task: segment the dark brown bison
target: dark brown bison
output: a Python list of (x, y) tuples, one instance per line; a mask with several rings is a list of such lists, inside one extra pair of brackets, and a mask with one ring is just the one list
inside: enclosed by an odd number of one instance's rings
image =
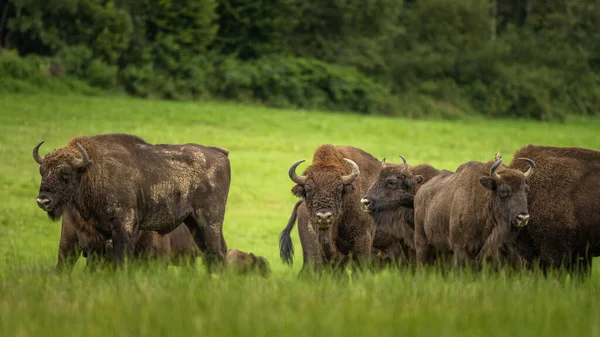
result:
[[(592, 258), (600, 255), (600, 151), (581, 148), (540, 146), (529, 144), (516, 151), (515, 158), (528, 157), (535, 161), (539, 167), (535, 175), (530, 178), (528, 197), (530, 216), (529, 225), (519, 233), (518, 244), (519, 252), (530, 265), (538, 260), (543, 270), (565, 268), (570, 271), (580, 272), (585, 275), (591, 272)], [(513, 160), (508, 167), (522, 170), (524, 166), (520, 160)]]
[(292, 193), (304, 201), (297, 203), (287, 226), (280, 235), (280, 253), (284, 263), (291, 263), (293, 251), (290, 234), (294, 224), (296, 211), (306, 212), (305, 223), (299, 223), (299, 233), (304, 237), (316, 239), (319, 255), (312, 263), (316, 266), (324, 264), (341, 265), (350, 259), (359, 264), (370, 259), (373, 239), (375, 231), (373, 219), (362, 211), (360, 200), (381, 170), (381, 164), (375, 157), (360, 149), (349, 146), (335, 146), (328, 144), (318, 147), (313, 156), (312, 165), (307, 168), (301, 176), (297, 175), (296, 167), (305, 160), (296, 161), (290, 168), (288, 173), (291, 180), (297, 184), (292, 189)]
[(455, 173), (440, 173), (421, 187), (415, 196), (415, 244), (417, 259), (420, 263), (431, 263), (437, 254), (446, 255), (453, 252), (455, 266), (464, 266), (471, 262), (476, 269), (484, 261), (490, 259), (498, 266), (503, 262), (503, 254), (507, 251), (511, 262), (518, 261), (518, 257), (511, 256), (514, 252), (513, 246), (517, 231), (528, 223), (529, 215), (527, 205), (527, 181), (534, 171), (535, 165), (531, 159), (520, 158), (529, 164), (529, 169), (525, 172), (500, 166), (501, 160), (484, 163), (472, 161), (461, 165)]
[(412, 166), (408, 165), (405, 157), (401, 156), (404, 164), (389, 164), (382, 160), (383, 168), (378, 177), (361, 200), (365, 211), (375, 219), (376, 231), (373, 247), (379, 251), (377, 255), (399, 265), (410, 265), (415, 262), (414, 231), (414, 197), (419, 188), (425, 183), (442, 172), (427, 164)]
[(209, 270), (216, 265), (223, 266), (227, 249), (222, 232), (223, 221), (230, 183), (230, 166), (227, 150), (195, 144), (150, 144), (136, 136), (121, 134), (107, 134), (72, 139), (69, 144), (48, 154), (42, 159), (37, 152), (43, 141), (33, 149), (33, 157), (40, 166), (41, 182), (37, 203), (54, 220), (58, 220), (66, 208), (73, 208), (100, 233), (112, 240), (114, 248), (114, 261), (117, 266), (125, 257), (131, 257), (134, 249), (134, 240), (140, 230), (154, 231), (163, 234), (169, 233), (184, 221), (194, 236), (196, 244), (202, 252)]
[(257, 256), (252, 253), (247, 253), (237, 249), (228, 250), (226, 258), (227, 266), (231, 270), (240, 274), (256, 273), (261, 276), (266, 277), (271, 274), (270, 267), (268, 262), (266, 258), (261, 256)]
[[(105, 265), (113, 260), (112, 240), (99, 233), (92, 224), (87, 223), (77, 212), (71, 210), (64, 210), (62, 217), (62, 224), (58, 255), (57, 270), (62, 271), (71, 271), (81, 254), (87, 259), (86, 266), (92, 270)], [(185, 261), (190, 261), (201, 255), (192, 235), (186, 225), (182, 224), (165, 236), (151, 231), (139, 231), (135, 240), (133, 257), (137, 260), (151, 260), (162, 259), (177, 266)]]

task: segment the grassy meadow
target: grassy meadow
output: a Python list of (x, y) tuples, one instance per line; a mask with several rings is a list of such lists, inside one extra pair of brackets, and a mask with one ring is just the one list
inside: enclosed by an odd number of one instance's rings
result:
[[(443, 276), (422, 270), (415, 275), (400, 271), (386, 271), (376, 274), (354, 275), (346, 279), (298, 280), (296, 276), (303, 260), (296, 228), (292, 236), (296, 252), (294, 267), (284, 266), (279, 259), (278, 236), (286, 224), (295, 200), (290, 191), (293, 184), (286, 175), (290, 164), (299, 159), (311, 160), (314, 149), (324, 143), (355, 145), (389, 162), (402, 162), (397, 155), (403, 154), (411, 164), (427, 162), (437, 167), (453, 170), (467, 160), (490, 160), (498, 150), (509, 163), (515, 150), (528, 143), (600, 149), (600, 120), (573, 119), (564, 124), (548, 124), (525, 121), (490, 121), (477, 119), (458, 121), (414, 120), (282, 110), (215, 102), (190, 103), (137, 100), (120, 96), (108, 97), (54, 96), (42, 94), (0, 96), (0, 336), (318, 336), (600, 336), (600, 270), (597, 262), (591, 279), (580, 282), (565, 278), (518, 275)], [(51, 222), (35, 203), (41, 177), (30, 151), (41, 140), (47, 140), (40, 150), (41, 155), (66, 144), (74, 136), (113, 132), (137, 134), (150, 143), (196, 143), (226, 147), (230, 152), (232, 180), (224, 227), (227, 246), (265, 256), (270, 262), (273, 273), (267, 280), (257, 276), (207, 275), (200, 262), (195, 270), (172, 267), (165, 271), (135, 269), (129, 272), (89, 274), (83, 268), (86, 259), (81, 258), (71, 276), (54, 274), (61, 223)]]

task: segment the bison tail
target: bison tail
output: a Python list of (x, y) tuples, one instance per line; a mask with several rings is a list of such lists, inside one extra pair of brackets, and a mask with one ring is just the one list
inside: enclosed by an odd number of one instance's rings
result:
[(295, 205), (293, 209), (292, 213), (287, 225), (281, 233), (279, 239), (280, 257), (283, 263), (291, 266), (293, 263), (294, 247), (291, 238), (291, 232), (293, 228), (297, 218), (297, 211), (298, 207), (302, 204), (303, 200), (299, 200)]

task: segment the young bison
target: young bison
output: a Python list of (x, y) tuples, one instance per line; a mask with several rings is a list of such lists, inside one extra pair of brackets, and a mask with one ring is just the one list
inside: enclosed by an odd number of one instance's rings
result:
[(263, 277), (266, 277), (270, 275), (270, 267), (268, 262), (266, 258), (261, 256), (257, 256), (252, 253), (246, 253), (237, 249), (232, 249), (227, 252), (226, 260), (228, 268), (235, 272), (240, 274), (255, 273)]
[(401, 156), (404, 164), (389, 164), (382, 160), (383, 168), (378, 177), (361, 201), (365, 211), (375, 219), (376, 231), (373, 247), (380, 251), (378, 255), (400, 265), (413, 265), (416, 257), (414, 242), (414, 197), (419, 188), (426, 182), (442, 172), (427, 164), (412, 166), (408, 165), (405, 157)]
[[(57, 270), (71, 272), (81, 254), (87, 259), (86, 267), (93, 270), (106, 265), (113, 260), (113, 251), (112, 240), (95, 230), (94, 226), (83, 219), (78, 213), (71, 209), (63, 212), (60, 240), (58, 254)], [(150, 260), (161, 259), (177, 266), (185, 261), (192, 261), (201, 254), (190, 231), (185, 225), (181, 224), (173, 231), (165, 235), (150, 231), (139, 231), (134, 243), (134, 256), (136, 260)]]

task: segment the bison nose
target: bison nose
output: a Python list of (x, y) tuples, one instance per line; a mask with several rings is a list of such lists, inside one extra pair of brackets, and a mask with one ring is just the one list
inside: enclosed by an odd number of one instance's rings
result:
[(45, 196), (41, 195), (36, 199), (39, 208), (46, 210), (51, 203), (51, 199)]
[(364, 206), (369, 206), (370, 204), (371, 203), (369, 199), (365, 197), (364, 197), (360, 200), (361, 202)]
[(331, 220), (332, 214), (330, 211), (320, 211), (316, 213), (316, 216), (319, 222), (327, 222)]
[(518, 222), (518, 226), (523, 226), (527, 225), (529, 219), (529, 215), (524, 213), (522, 213), (517, 216)]

